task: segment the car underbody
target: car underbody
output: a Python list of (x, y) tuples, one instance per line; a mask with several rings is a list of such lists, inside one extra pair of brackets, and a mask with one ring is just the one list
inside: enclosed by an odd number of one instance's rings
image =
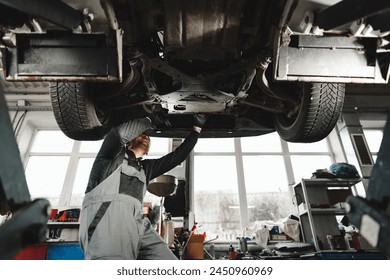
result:
[(242, 1), (226, 0), (176, 1), (168, 0), (35, 1), (22, 5), (22, 1), (0, 1), (2, 17), (0, 24), (3, 77), (6, 82), (49, 81), (54, 116), (59, 126), (68, 137), (79, 140), (101, 140), (111, 127), (131, 119), (165, 113), (168, 121), (156, 124), (150, 135), (166, 137), (184, 137), (192, 127), (193, 113), (206, 113), (209, 117), (201, 137), (239, 137), (259, 135), (277, 131), (284, 140), (294, 142), (316, 142), (327, 136), (336, 124), (342, 110), (346, 84), (387, 84), (389, 76), (389, 56), (390, 4), (385, 1), (369, 4), (365, 1), (337, 0), (250, 0)]

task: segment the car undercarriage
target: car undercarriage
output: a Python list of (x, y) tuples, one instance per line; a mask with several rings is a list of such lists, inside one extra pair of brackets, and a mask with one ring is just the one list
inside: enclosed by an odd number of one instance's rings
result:
[(387, 84), (389, 76), (389, 23), (390, 4), (385, 1), (373, 2), (344, 0), (248, 0), (244, 1), (224, 0), (179, 1), (174, 0), (32, 1), (28, 4), (17, 1), (0, 0), (1, 11), (0, 30), (1, 67), (5, 82), (49, 81), (53, 112), (60, 128), (70, 138), (80, 140), (100, 140), (113, 126), (131, 119), (165, 113), (168, 121), (156, 124), (150, 135), (166, 137), (184, 137), (192, 125), (192, 114), (203, 113), (210, 116), (201, 137), (241, 137), (259, 135), (277, 131), (284, 140), (294, 142), (314, 142), (325, 138), (334, 127), (342, 111), (346, 84)]

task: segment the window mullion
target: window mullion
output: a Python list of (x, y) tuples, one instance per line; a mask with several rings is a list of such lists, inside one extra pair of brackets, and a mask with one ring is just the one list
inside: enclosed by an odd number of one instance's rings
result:
[(29, 158), (30, 158), (31, 154), (31, 149), (36, 136), (38, 132), (38, 130), (36, 127), (33, 132), (33, 134), (30, 140), (30, 143), (29, 143), (27, 151), (23, 160), (23, 166), (24, 170), (26, 170)]
[(238, 187), (239, 205), (240, 209), (241, 225), (241, 230), (243, 230), (249, 223), (248, 207), (246, 191), (244, 173), (243, 160), (242, 156), (241, 143), (240, 139), (236, 138), (234, 139), (235, 151), (236, 166), (237, 174)]
[(289, 185), (288, 191), (291, 197), (295, 196), (294, 195), (293, 191), (293, 187), (295, 184), (297, 179), (300, 181), (300, 178), (296, 178), (295, 179), (293, 168), (292, 166), (291, 155), (289, 151), (288, 144), (287, 142), (280, 138), (282, 148), (283, 156), (284, 163), (287, 177), (288, 187)]
[(287, 177), (288, 185), (291, 186), (295, 184), (296, 183), (296, 179), (294, 176), (292, 164), (287, 142), (281, 139), (280, 140), (281, 142), (283, 158), (285, 166)]
[(79, 154), (81, 143), (80, 141), (74, 141), (72, 152), (71, 152), (68, 166), (63, 186), (59, 200), (59, 205), (62, 206), (69, 206), (70, 201), (71, 199), (73, 187), (75, 180), (76, 175), (79, 161)]

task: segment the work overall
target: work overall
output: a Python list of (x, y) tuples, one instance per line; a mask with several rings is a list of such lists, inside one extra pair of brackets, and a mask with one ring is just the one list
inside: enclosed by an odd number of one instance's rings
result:
[[(80, 226), (80, 243), (87, 259), (176, 259), (175, 255), (171, 251), (157, 232), (152, 227), (149, 220), (143, 217), (141, 201), (146, 192), (146, 180), (145, 173), (143, 169), (138, 170), (132, 166), (131, 167), (125, 158), (122, 164), (108, 177), (85, 196), (82, 207), (81, 218), (83, 221)], [(135, 177), (143, 183), (142, 196), (141, 200), (128, 194), (120, 193), (121, 178), (121, 174), (131, 177)]]

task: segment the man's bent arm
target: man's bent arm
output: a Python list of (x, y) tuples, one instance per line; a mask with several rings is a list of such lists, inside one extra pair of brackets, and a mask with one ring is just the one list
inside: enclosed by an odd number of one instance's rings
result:
[(93, 164), (86, 192), (88, 192), (109, 176), (117, 167), (121, 163), (124, 156), (124, 145), (128, 142), (135, 138), (135, 137), (151, 127), (151, 121), (147, 118), (142, 119), (138, 119), (123, 123), (120, 125), (110, 130), (110, 131), (106, 136)]

